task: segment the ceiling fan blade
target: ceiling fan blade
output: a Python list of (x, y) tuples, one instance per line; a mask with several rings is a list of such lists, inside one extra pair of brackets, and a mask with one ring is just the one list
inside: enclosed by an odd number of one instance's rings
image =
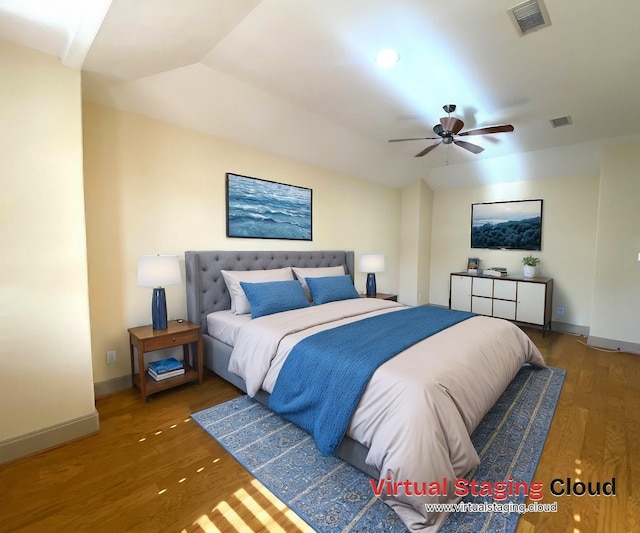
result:
[(488, 134), (506, 132), (510, 132), (514, 131), (514, 127), (511, 125), (500, 125), (496, 126), (493, 126), (475, 129), (460, 133), (459, 135), (462, 136)]
[(475, 154), (478, 154), (484, 150), (485, 149), (477, 145), (465, 141), (455, 140), (454, 139), (453, 143)]
[(415, 157), (421, 157), (427, 154), (439, 145), (441, 144), (441, 142), (437, 142), (439, 143), (436, 143), (427, 147), (415, 155)]
[(445, 130), (450, 131), (456, 134), (464, 127), (464, 122), (461, 120), (454, 117), (444, 117), (439, 120)]
[(387, 141), (390, 142), (399, 142), (406, 141), (425, 140), (435, 140), (439, 139), (438, 137), (434, 138), (435, 137), (422, 137), (420, 138), (412, 138), (394, 139)]

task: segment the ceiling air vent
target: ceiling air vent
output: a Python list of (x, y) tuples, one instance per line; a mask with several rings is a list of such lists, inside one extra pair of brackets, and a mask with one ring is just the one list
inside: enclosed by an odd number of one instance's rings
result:
[(512, 8), (509, 12), (515, 22), (520, 35), (525, 35), (539, 29), (550, 25), (550, 20), (546, 8), (541, 0), (529, 0)]
[(563, 126), (571, 125), (572, 123), (571, 117), (568, 115), (566, 116), (560, 117), (552, 119), (550, 121), (554, 129), (555, 128)]

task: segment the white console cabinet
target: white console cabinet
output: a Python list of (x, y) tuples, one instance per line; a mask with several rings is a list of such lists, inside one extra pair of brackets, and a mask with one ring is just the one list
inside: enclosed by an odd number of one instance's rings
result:
[(483, 315), (506, 319), (527, 324), (542, 326), (544, 335), (547, 328), (551, 329), (551, 316), (553, 288), (553, 279), (547, 278), (535, 278), (529, 279), (514, 277), (507, 277), (497, 278), (478, 276), (462, 272), (450, 274), (450, 309), (468, 311)]

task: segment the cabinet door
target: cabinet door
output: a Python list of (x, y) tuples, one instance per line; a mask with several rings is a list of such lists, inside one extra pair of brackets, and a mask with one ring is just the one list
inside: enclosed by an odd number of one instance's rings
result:
[(517, 299), (516, 320), (522, 322), (540, 325), (544, 325), (544, 316), (545, 304), (546, 286), (544, 283), (524, 282), (518, 282), (517, 292), (518, 291)]
[(488, 316), (492, 316), (493, 308), (493, 300), (490, 298), (476, 296), (472, 296), (472, 307), (471, 311), (475, 313)]
[(493, 297), (504, 300), (509, 300), (516, 301), (516, 292), (517, 282), (509, 280), (494, 280), (494, 292)]
[(495, 299), (493, 302), (493, 316), (498, 318), (502, 318), (510, 320), (515, 320), (516, 316), (516, 302), (512, 300), (502, 300)]
[(473, 278), (472, 289), (472, 296), (481, 296), (491, 298), (493, 295), (493, 284), (494, 280), (487, 278)]
[(454, 276), (450, 276), (451, 281), (450, 296), (450, 308), (455, 310), (470, 311), (471, 309), (471, 286), (472, 278), (467, 276)]

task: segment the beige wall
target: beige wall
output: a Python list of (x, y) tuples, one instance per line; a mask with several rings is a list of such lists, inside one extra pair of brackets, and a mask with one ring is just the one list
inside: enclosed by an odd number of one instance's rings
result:
[[(640, 320), (638, 316), (640, 308), (640, 264), (638, 256), (640, 250), (640, 142), (636, 142), (606, 147), (603, 152), (599, 201), (597, 246), (591, 333), (590, 342), (599, 346), (604, 343), (592, 338), (611, 339), (640, 345)], [(605, 347), (618, 348), (615, 344), (605, 343)]]
[(420, 305), (428, 303), (429, 295), (429, 268), (431, 248), (431, 231), (433, 192), (424, 181), (419, 180), (402, 189), (402, 206), (401, 215), (399, 301), (409, 305)]
[(419, 264), (417, 273), (418, 295), (418, 305), (429, 304), (430, 286), (430, 272), (433, 226), (433, 192), (425, 182), (420, 181), (420, 191), (421, 215), (418, 222), (420, 235), (419, 244)]
[(401, 224), (400, 241), (401, 259), (399, 287), (399, 299), (410, 305), (416, 305), (418, 298), (418, 289), (416, 276), (419, 262), (418, 251), (418, 223), (420, 216), (420, 198), (419, 194), (420, 182), (416, 181), (402, 190), (402, 201)]
[[(542, 260), (537, 275), (554, 278), (553, 321), (588, 327), (591, 323), (591, 300), (593, 291), (599, 176), (573, 176), (546, 180), (512, 183), (464, 189), (435, 190), (433, 202), (433, 225), (431, 269), (430, 303), (448, 305), (450, 272), (466, 270), (467, 257), (480, 257), (481, 267), (504, 266), (511, 274), (522, 275), (522, 257), (530, 254), (520, 251), (482, 250), (470, 248), (470, 212), (472, 203), (511, 200), (543, 198), (543, 235), (542, 252), (532, 252)], [(556, 307), (564, 307), (565, 316), (556, 315)]]
[[(98, 383), (130, 374), (127, 327), (150, 323), (151, 289), (135, 286), (138, 255), (160, 253), (182, 254), (187, 250), (242, 249), (272, 249), (289, 250), (340, 249), (355, 250), (356, 254), (378, 252), (386, 255), (386, 272), (377, 275), (379, 292), (397, 292), (401, 195), (399, 190), (362, 181), (157, 121), (118, 111), (91, 103), (84, 103), (84, 133), (86, 206), (94, 379)], [(313, 242), (229, 239), (225, 235), (225, 172), (230, 172), (313, 188)], [(166, 288), (169, 319), (186, 315), (185, 289), (183, 285)], [(106, 350), (117, 350), (118, 363), (106, 366)], [(356, 287), (364, 292), (365, 275), (357, 274)]]
[[(82, 165), (81, 88), (79, 72), (61, 66), (57, 59), (28, 49), (0, 41), (0, 114), (2, 121), (0, 132), (0, 245), (1, 249), (0, 310), (0, 385), (3, 405), (0, 414), (0, 455), (6, 459), (6, 448), (15, 438), (41, 430), (65, 426), (81, 419), (92, 419), (97, 430), (97, 416), (94, 405), (88, 298)], [(21, 443), (23, 452), (29, 447), (29, 443)]]

